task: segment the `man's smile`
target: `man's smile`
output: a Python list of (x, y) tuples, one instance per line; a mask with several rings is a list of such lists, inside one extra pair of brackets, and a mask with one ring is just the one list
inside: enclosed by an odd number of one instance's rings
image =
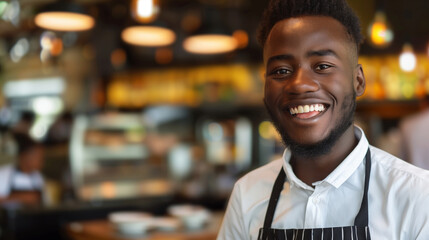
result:
[(308, 119), (316, 116), (324, 112), (330, 106), (326, 106), (323, 104), (309, 104), (307, 105), (300, 105), (293, 107), (289, 108), (289, 111), (291, 115), (301, 119)]

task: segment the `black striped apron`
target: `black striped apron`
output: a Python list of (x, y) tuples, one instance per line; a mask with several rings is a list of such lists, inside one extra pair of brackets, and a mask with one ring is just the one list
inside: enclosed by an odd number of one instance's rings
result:
[(354, 221), (354, 226), (348, 226), (328, 228), (300, 229), (273, 229), (271, 226), (279, 197), (286, 179), (286, 175), (282, 167), (274, 184), (264, 222), (264, 226), (259, 231), (258, 240), (323, 240), (346, 240), (371, 239), (368, 224), (368, 189), (371, 167), (371, 160), (369, 148), (366, 155), (364, 192), (361, 207)]

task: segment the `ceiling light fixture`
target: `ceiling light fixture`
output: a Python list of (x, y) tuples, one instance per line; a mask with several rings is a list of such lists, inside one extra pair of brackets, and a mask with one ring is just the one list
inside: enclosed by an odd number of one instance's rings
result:
[(149, 23), (155, 20), (158, 15), (160, 10), (159, 1), (160, 0), (132, 0), (131, 3), (131, 14), (134, 19), (138, 22), (143, 23)]
[(50, 30), (59, 31), (85, 31), (90, 29), (94, 27), (95, 23), (94, 18), (86, 14), (84, 10), (79, 6), (73, 3), (69, 2), (60, 2), (47, 6), (43, 11), (36, 15), (34, 20), (36, 25), (42, 28)]
[(403, 49), (399, 57), (399, 61), (400, 67), (403, 71), (407, 72), (411, 72), (415, 70), (417, 64), (417, 60), (416, 56), (413, 51), (412, 45), (408, 43), (406, 43), (405, 45), (404, 43)]
[(374, 21), (369, 25), (368, 32), (369, 37), (370, 35), (370, 40), (372, 44), (376, 47), (384, 48), (385, 47), (389, 46), (392, 41), (393, 41), (394, 35), (392, 30), (387, 22), (385, 13), (382, 11), (378, 11), (375, 15)]
[(124, 42), (131, 44), (139, 46), (156, 47), (166, 46), (171, 44), (175, 41), (176, 37), (175, 33), (171, 30), (166, 28), (161, 27), (149, 26), (134, 26), (126, 28), (122, 31), (121, 36)]
[(239, 42), (232, 36), (230, 26), (231, 25), (227, 24), (228, 17), (229, 16), (215, 8), (211, 7), (206, 7), (201, 10), (201, 15), (202, 17), (200, 27), (193, 32), (190, 32), (188, 37), (183, 41), (183, 48), (188, 52), (195, 54), (201, 54), (206, 55), (227, 53), (235, 50), (239, 47)]
[(225, 53), (233, 51), (237, 48), (237, 40), (231, 36), (223, 34), (203, 34), (201, 35), (197, 35), (189, 37), (183, 42), (183, 46), (185, 50), (191, 53), (198, 54), (218, 54)]

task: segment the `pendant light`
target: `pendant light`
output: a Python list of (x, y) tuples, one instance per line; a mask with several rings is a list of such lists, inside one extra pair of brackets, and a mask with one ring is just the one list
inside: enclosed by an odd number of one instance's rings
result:
[(183, 48), (188, 52), (195, 54), (220, 54), (229, 52), (233, 51), (237, 49), (238, 45), (237, 39), (232, 36), (228, 31), (227, 25), (223, 23), (223, 18), (218, 14), (220, 14), (218, 10), (210, 8), (204, 9), (202, 25), (200, 27), (196, 32), (185, 39), (183, 43)]
[(94, 27), (95, 23), (94, 18), (87, 14), (81, 6), (69, 1), (61, 1), (56, 3), (48, 5), (40, 12), (35, 16), (34, 20), (36, 25), (42, 28), (50, 30), (59, 31), (85, 31), (90, 29)]
[(202, 35), (191, 36), (184, 40), (183, 45), (184, 49), (190, 53), (199, 54), (218, 54), (230, 52), (237, 48), (237, 40), (230, 35), (222, 34), (200, 34)]
[(369, 25), (368, 31), (368, 35), (370, 40), (370, 43), (374, 46), (380, 48), (384, 48), (389, 46), (393, 40), (394, 36), (393, 32), (388, 23), (386, 17), (385, 13), (382, 11), (377, 11), (374, 18), (373, 22)]
[(399, 64), (401, 69), (405, 72), (411, 72), (415, 70), (417, 64), (417, 60), (416, 56), (413, 51), (411, 44), (407, 43), (405, 45), (404, 43), (403, 49), (399, 57)]
[(155, 20), (159, 14), (160, 10), (159, 0), (132, 0), (131, 3), (131, 15), (137, 22), (142, 23), (149, 23)]
[(159, 0), (132, 0), (130, 8), (131, 15), (136, 22), (141, 23), (151, 23), (151, 25), (137, 25), (128, 27), (123, 30), (121, 34), (121, 37), (123, 41), (129, 44), (137, 46), (150, 47), (161, 47), (171, 45), (176, 39), (176, 34), (171, 30), (165, 27), (163, 23), (159, 20), (154, 21), (158, 16), (160, 11), (160, 7)]
[(175, 33), (171, 30), (163, 27), (153, 26), (132, 26), (127, 28), (122, 31), (121, 36), (124, 42), (137, 46), (156, 47), (166, 46), (174, 43), (176, 38)]

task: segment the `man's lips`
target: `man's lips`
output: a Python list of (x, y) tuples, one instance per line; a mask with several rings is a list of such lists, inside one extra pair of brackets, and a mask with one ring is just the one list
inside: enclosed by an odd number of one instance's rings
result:
[(301, 119), (308, 119), (316, 116), (324, 112), (330, 106), (322, 104), (318, 103), (320, 104), (313, 104), (299, 105), (292, 107), (288, 109), (291, 115)]

